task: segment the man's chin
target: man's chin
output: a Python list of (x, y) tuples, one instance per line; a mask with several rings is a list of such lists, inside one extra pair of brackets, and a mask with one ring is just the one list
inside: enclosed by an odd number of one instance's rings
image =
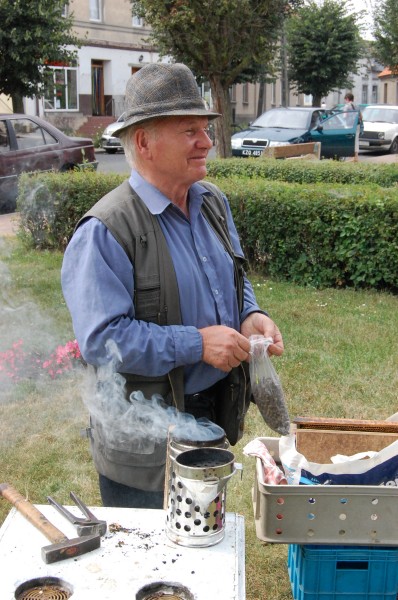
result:
[(195, 174), (197, 174), (200, 179), (206, 176), (207, 172), (206, 159), (201, 159), (201, 161), (197, 160), (197, 161), (194, 160), (190, 161), (190, 170), (191, 172), (195, 172)]

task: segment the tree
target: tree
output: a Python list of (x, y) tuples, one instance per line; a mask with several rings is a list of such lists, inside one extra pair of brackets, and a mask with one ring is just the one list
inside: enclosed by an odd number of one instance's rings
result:
[(231, 156), (231, 109), (229, 91), (230, 86), (248, 77), (254, 82), (266, 70), (268, 74), (272, 73), (272, 66), (281, 25), (288, 0), (207, 0), (131, 0), (133, 13), (144, 18), (153, 28), (151, 38), (162, 56), (168, 55), (190, 67), (196, 76), (209, 81), (215, 110), (223, 115), (222, 119), (215, 119), (215, 128), (217, 152), (220, 157)]
[(67, 45), (80, 46), (80, 41), (72, 33), (73, 16), (62, 17), (66, 2), (62, 0), (0, 0), (0, 92), (12, 97), (14, 112), (23, 112), (22, 98), (39, 95), (45, 80), (45, 64), (56, 63), (70, 64), (77, 51), (66, 48)]
[(377, 6), (377, 11), (374, 18), (375, 27), (373, 32), (375, 40), (373, 44), (373, 48), (375, 56), (381, 63), (390, 67), (395, 75), (398, 71), (398, 0), (385, 0)]
[(320, 106), (321, 99), (334, 89), (349, 88), (353, 85), (348, 76), (357, 72), (357, 65), (362, 53), (362, 42), (356, 14), (347, 14), (346, 3), (342, 0), (324, 0), (320, 5), (311, 0), (290, 17), (286, 25), (289, 80), (296, 86), (298, 93), (312, 94), (313, 100), (313, 106)]

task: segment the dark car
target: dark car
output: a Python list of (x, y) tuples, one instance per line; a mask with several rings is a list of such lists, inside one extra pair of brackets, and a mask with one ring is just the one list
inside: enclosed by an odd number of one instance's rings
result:
[(268, 110), (253, 122), (248, 128), (233, 135), (231, 139), (233, 156), (245, 157), (250, 156), (260, 156), (265, 148), (284, 145), (311, 142), (321, 142), (321, 156), (325, 158), (332, 158), (346, 156), (354, 156), (356, 127), (358, 120), (358, 113), (353, 111), (353, 117), (348, 121), (342, 113), (329, 115), (325, 109), (314, 107), (299, 107), (289, 108), (281, 107)]
[[(344, 110), (345, 104), (346, 103), (339, 103), (327, 111), (329, 113), (340, 112)], [(354, 100), (354, 105), (358, 110), (363, 111), (368, 105), (369, 104), (363, 103), (359, 103), (357, 104)]]
[(66, 135), (55, 127), (38, 117), (21, 114), (0, 114), (0, 213), (11, 212), (15, 210), (17, 193), (18, 177), (22, 172), (47, 171), (52, 170), (63, 171), (90, 166), (96, 169), (98, 164), (95, 158), (94, 146), (91, 139), (72, 137)]

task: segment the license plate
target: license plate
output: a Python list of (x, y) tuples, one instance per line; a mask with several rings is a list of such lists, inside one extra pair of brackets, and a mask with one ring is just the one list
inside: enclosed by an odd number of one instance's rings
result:
[(368, 147), (370, 144), (370, 143), (366, 141), (361, 141), (360, 139), (360, 143), (359, 141), (360, 146)]
[(242, 155), (249, 156), (261, 156), (261, 155), (263, 151), (262, 149), (260, 150), (255, 150), (243, 149), (242, 151)]

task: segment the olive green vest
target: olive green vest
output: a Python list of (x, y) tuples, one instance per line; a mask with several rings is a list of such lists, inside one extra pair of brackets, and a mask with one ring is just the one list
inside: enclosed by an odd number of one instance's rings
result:
[[(85, 214), (78, 224), (90, 217), (96, 217), (106, 226), (124, 250), (134, 266), (134, 302), (136, 318), (161, 325), (181, 325), (179, 295), (175, 271), (166, 240), (156, 217), (152, 215), (143, 202), (126, 180), (117, 188), (106, 195)], [(98, 472), (119, 483), (147, 490), (162, 490), (166, 457), (166, 444), (155, 444), (144, 454), (136, 452), (133, 439), (130, 447), (117, 448), (108, 446), (101, 425), (91, 417), (90, 435), (93, 458)], [(154, 394), (160, 394), (168, 404), (176, 406), (180, 411), (184, 411), (183, 367), (177, 367), (165, 376), (147, 377), (126, 373), (120, 373), (126, 380), (126, 401), (133, 391), (140, 390), (147, 399)], [(235, 283), (240, 310), (243, 305), (243, 259), (235, 255), (229, 238), (224, 201), (217, 187), (207, 182), (200, 183), (211, 192), (211, 197), (204, 196), (202, 212), (233, 259), (235, 270)]]

